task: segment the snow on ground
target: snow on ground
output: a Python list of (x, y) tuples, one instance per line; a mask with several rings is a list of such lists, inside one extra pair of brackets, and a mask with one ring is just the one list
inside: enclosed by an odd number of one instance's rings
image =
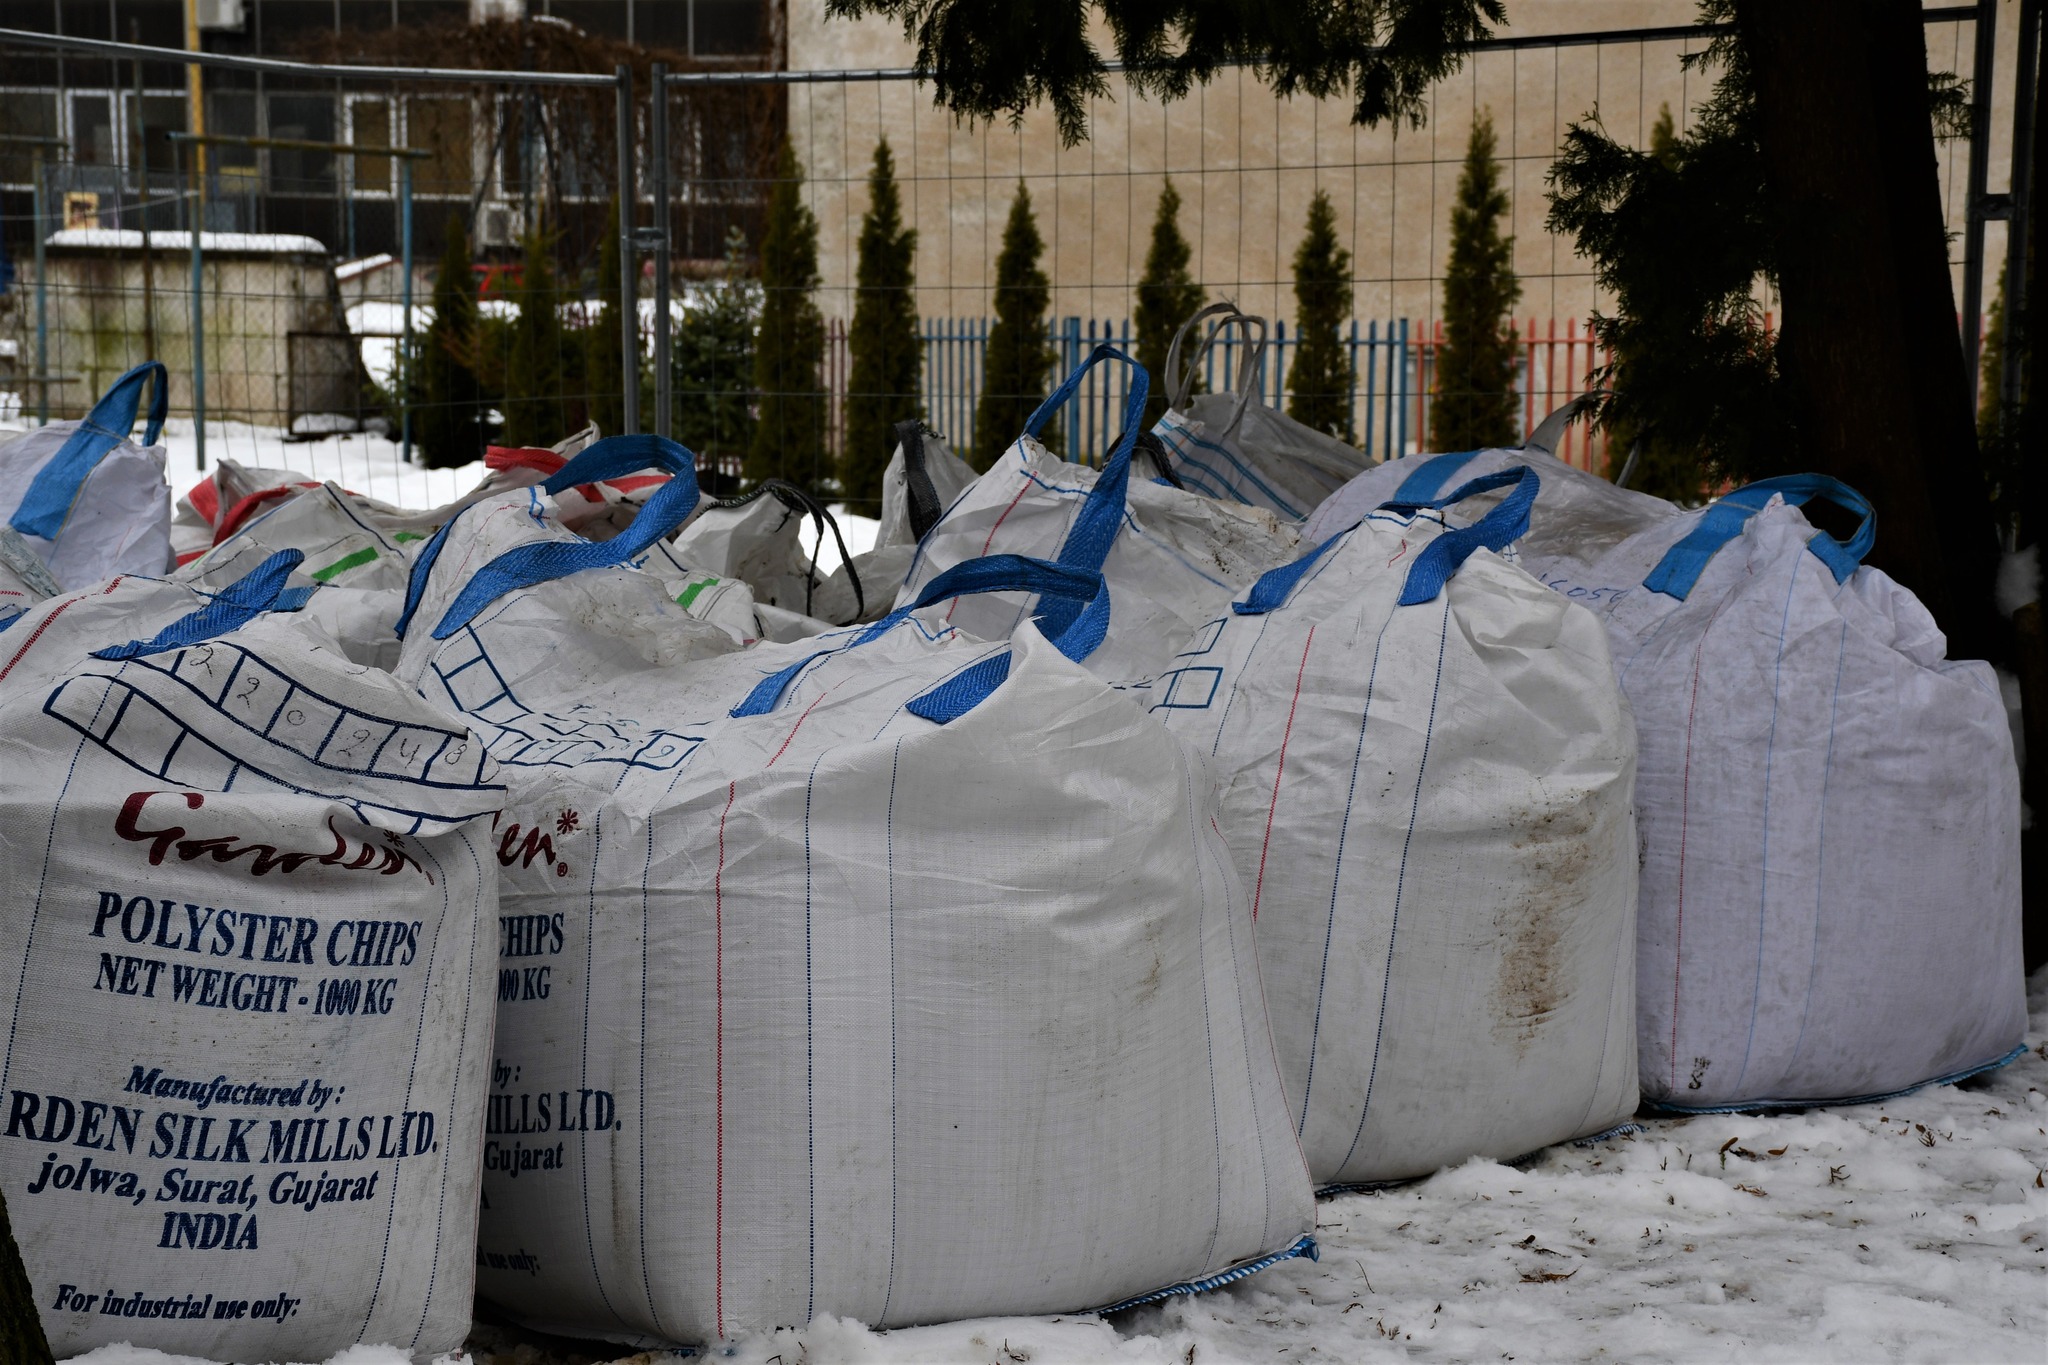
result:
[[(1583, 1147), (1555, 1147), (1512, 1165), (1476, 1160), (1409, 1186), (1330, 1199), (1319, 1206), (1320, 1263), (1291, 1260), (1227, 1288), (1117, 1315), (989, 1319), (879, 1333), (839, 1318), (740, 1339), (715, 1354), (744, 1365), (925, 1365), (930, 1362), (1144, 1365), (1220, 1365), (1225, 1362), (1753, 1362), (2041, 1362), (2048, 1329), (2048, 968), (2032, 977), (2030, 1053), (1997, 1073), (1875, 1104), (1770, 1116), (1729, 1115), (1643, 1120), (1644, 1132)], [(472, 1345), (475, 1365), (562, 1365), (609, 1355), (506, 1346), (496, 1331)], [(112, 1347), (76, 1359), (90, 1365), (200, 1365), (155, 1353)], [(400, 1356), (359, 1347), (330, 1365), (397, 1365)]]

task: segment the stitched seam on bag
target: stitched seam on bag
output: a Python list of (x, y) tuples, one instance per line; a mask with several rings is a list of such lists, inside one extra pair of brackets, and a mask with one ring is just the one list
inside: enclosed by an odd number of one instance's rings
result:
[(724, 1339), (722, 1295), (723, 1281), (722, 1271), (723, 1153), (723, 957), (722, 953), (723, 925), (722, 882), (725, 861), (725, 825), (736, 796), (736, 780), (728, 783), (728, 799), (719, 821), (717, 839), (717, 865), (714, 877), (714, 961), (715, 965), (714, 1062), (715, 1157), (714, 1162), (714, 1324), (717, 1338)]
[(1262, 893), (1263, 881), (1287, 750), (1315, 630), (1312, 624), (1305, 639), (1303, 654), (1298, 667), (1297, 678), (1278, 755), (1274, 785), (1262, 842), (1261, 853), (1251, 908), (1252, 920), (1256, 922)]
[(1419, 817), (1419, 805), (1441, 690), (1444, 658), (1447, 648), (1451, 594), (1446, 590), (1442, 594), (1444, 602), (1437, 662), (1430, 709), (1425, 728), (1411, 805), (1411, 813), (1397, 872), (1375, 1041), (1358, 1127), (1340, 1169), (1349, 1164), (1363, 1135), (1369, 1112), (1383, 1040), (1402, 898), (1405, 888), (1405, 874), (1414, 831)]
[(1838, 667), (1831, 699), (1829, 732), (1819, 804), (1816, 841), (1816, 883), (1812, 942), (1808, 985), (1795, 1046), (1785, 1068), (1788, 1076), (1802, 1051), (1819, 964), (1818, 940), (1825, 885), (1824, 841), (1827, 792), (1830, 778), (1842, 673), (1845, 660), (1848, 623), (1844, 618), (1838, 648)]
[(1669, 1088), (1675, 1094), (1678, 1050), (1677, 1043), (1680, 995), (1682, 980), (1682, 941), (1685, 867), (1689, 824), (1689, 784), (1693, 734), (1704, 644), (1713, 622), (1728, 599), (1724, 597), (1702, 630), (1696, 645), (1686, 730), (1685, 752), (1681, 781), (1681, 825), (1678, 854), (1676, 904), (1674, 929), (1673, 1002), (1669, 1038)]
[(1752, 1007), (1745, 1044), (1744, 1057), (1735, 1082), (1739, 1092), (1752, 1057), (1755, 1033), (1761, 998), (1761, 977), (1764, 957), (1768, 906), (1768, 875), (1771, 828), (1769, 821), (1771, 777), (1775, 747), (1775, 731), (1780, 708), (1782, 671), (1789, 614), (1799, 577), (1796, 562), (1789, 577), (1774, 666), (1771, 724), (1767, 736), (1765, 765), (1763, 771), (1757, 961), (1753, 982)]
[[(997, 532), (1003, 523), (1033, 485), (1034, 481), (1028, 475), (1020, 481), (1020, 487), (1012, 501), (999, 516), (988, 534), (980, 551), (980, 556), (986, 556)], [(950, 623), (960, 599), (956, 596), (949, 605), (944, 620)]]

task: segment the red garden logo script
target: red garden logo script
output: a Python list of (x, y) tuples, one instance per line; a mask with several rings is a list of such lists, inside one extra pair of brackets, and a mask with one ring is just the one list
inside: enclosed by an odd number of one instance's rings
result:
[(191, 862), (208, 856), (220, 864), (248, 858), (247, 869), (252, 876), (265, 876), (276, 870), (288, 874), (310, 864), (365, 871), (388, 876), (410, 869), (433, 883), (435, 878), (405, 850), (403, 836), (387, 832), (384, 843), (350, 840), (335, 829), (331, 817), (326, 825), (333, 846), (323, 851), (282, 850), (273, 844), (245, 840), (237, 833), (188, 836), (188, 830), (181, 824), (167, 823), (162, 828), (143, 828), (144, 806), (158, 794), (182, 799), (187, 811), (201, 810), (205, 797), (199, 792), (141, 791), (128, 795), (114, 822), (115, 832), (126, 840), (150, 844), (148, 863), (159, 866), (172, 851), (180, 861)]

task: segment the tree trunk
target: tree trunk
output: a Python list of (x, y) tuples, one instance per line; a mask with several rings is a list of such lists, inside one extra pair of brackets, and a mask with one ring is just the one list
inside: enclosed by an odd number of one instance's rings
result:
[(1754, 73), (1759, 136), (1776, 242), (1783, 313), (1778, 355), (1800, 441), (1801, 463), (1850, 483), (1868, 496), (1878, 512), (1878, 541), (1870, 560), (1917, 594), (1946, 633), (1952, 658), (2000, 658), (2004, 639), (1993, 596), (1998, 548), (1964, 373), (1926, 89), (1926, 55), (1917, 0), (1736, 0), (1737, 28)]
[(4, 1198), (0, 1198), (0, 1360), (21, 1365), (52, 1365), (52, 1356), (22, 1261), (7, 1218)]

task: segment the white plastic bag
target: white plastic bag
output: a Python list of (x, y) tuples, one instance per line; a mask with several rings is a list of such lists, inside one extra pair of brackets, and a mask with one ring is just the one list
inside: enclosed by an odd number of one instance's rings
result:
[[(1081, 1309), (1235, 1272), (1305, 1249), (1313, 1208), (1264, 1026), (1244, 895), (1210, 821), (1214, 797), (1199, 761), (1136, 706), (1074, 664), (1108, 607), (1097, 576), (1008, 560), (959, 570), (952, 582), (1090, 597), (1058, 649), (1032, 629), (998, 645), (927, 631), (905, 611), (859, 631), (686, 661), (701, 625), (678, 621), (664, 591), (615, 559), (632, 549), (585, 545), (527, 506), (484, 503), (460, 517), (416, 569), (402, 676), (487, 727), (514, 794), (496, 853), (504, 871), (499, 1077), (491, 1102), (480, 1268), (484, 1296), (544, 1329), (634, 1343), (695, 1343), (834, 1313), (879, 1325)], [(662, 460), (683, 483), (688, 453), (653, 438), (616, 438), (561, 474)], [(666, 491), (643, 511), (636, 536), (688, 514)]]
[[(1166, 673), (1132, 691), (1224, 773), (1222, 829), (1252, 897), (1270, 1017), (1311, 1174), (1326, 1185), (1413, 1177), (1478, 1154), (1503, 1159), (1617, 1125), (1637, 1108), (1634, 1018), (1636, 850), (1631, 798), (1635, 740), (1599, 622), (1496, 555), (1525, 528), (1537, 481), (1523, 469), (1476, 481), (1437, 501), (1383, 509), (1262, 579), (1242, 602), (1198, 633)], [(1473, 526), (1446, 529), (1442, 507), (1502, 487), (1507, 498)]]
[[(1646, 1097), (1677, 1108), (1743, 1107), (1856, 1100), (1958, 1076), (2007, 1060), (2024, 1041), (2027, 1019), (2020, 947), (2019, 780), (1999, 688), (1988, 664), (1945, 659), (1946, 641), (1919, 600), (1879, 571), (1857, 565), (1875, 539), (1868, 503), (1834, 479), (1805, 474), (1753, 484), (1700, 511), (1676, 515), (1616, 545), (1580, 575), (1603, 614), (1642, 741), (1637, 800), (1644, 848), (1639, 969), (1642, 1084)], [(1864, 523), (1847, 545), (1813, 528), (1794, 505), (1817, 495), (1856, 511)]]
[[(1096, 350), (1027, 421), (1025, 433), (948, 510), (923, 538), (896, 605), (912, 602), (942, 571), (985, 554), (1017, 554), (1102, 572), (1117, 603), (1107, 642), (1088, 660), (1090, 669), (1110, 680), (1149, 675), (1168, 666), (1181, 641), (1218, 615), (1265, 571), (1294, 557), (1300, 536), (1263, 509), (1240, 506), (1133, 475), (1132, 458), (1149, 382), (1142, 368), (1106, 344)], [(1057, 458), (1036, 439), (1048, 420), (1077, 390), (1087, 370), (1108, 358), (1133, 366), (1122, 437), (1101, 471)], [(1026, 619), (1031, 598), (1008, 594), (967, 598), (927, 613), (934, 624), (949, 624), (984, 640), (1004, 640)], [(1057, 635), (1077, 610), (1069, 604), (1053, 604), (1046, 628)]]
[[(1, 1072), (0, 1180), (50, 1343), (60, 1358), (118, 1341), (221, 1360), (323, 1360), (360, 1341), (429, 1353), (457, 1348), (469, 1327), (495, 960), (496, 866), (479, 822), (502, 804), (483, 746), (463, 722), (380, 673), (346, 663), (291, 617), (258, 615), (282, 602), (297, 554), (284, 553), (221, 594), (135, 577), (43, 604), (1, 650), (0, 877), (17, 902), (0, 927), (0, 1010), (12, 1024)], [(163, 623), (147, 641), (127, 643), (139, 620)]]
[[(171, 567), (170, 530), (171, 508), (162, 447), (157, 444), (168, 406), (166, 367), (146, 361), (113, 383), (84, 420), (50, 423), (0, 445), (0, 514), (47, 566), (55, 581), (65, 590), (88, 586), (122, 573), (161, 574)], [(129, 440), (145, 383), (151, 387), (151, 403), (141, 446)]]

